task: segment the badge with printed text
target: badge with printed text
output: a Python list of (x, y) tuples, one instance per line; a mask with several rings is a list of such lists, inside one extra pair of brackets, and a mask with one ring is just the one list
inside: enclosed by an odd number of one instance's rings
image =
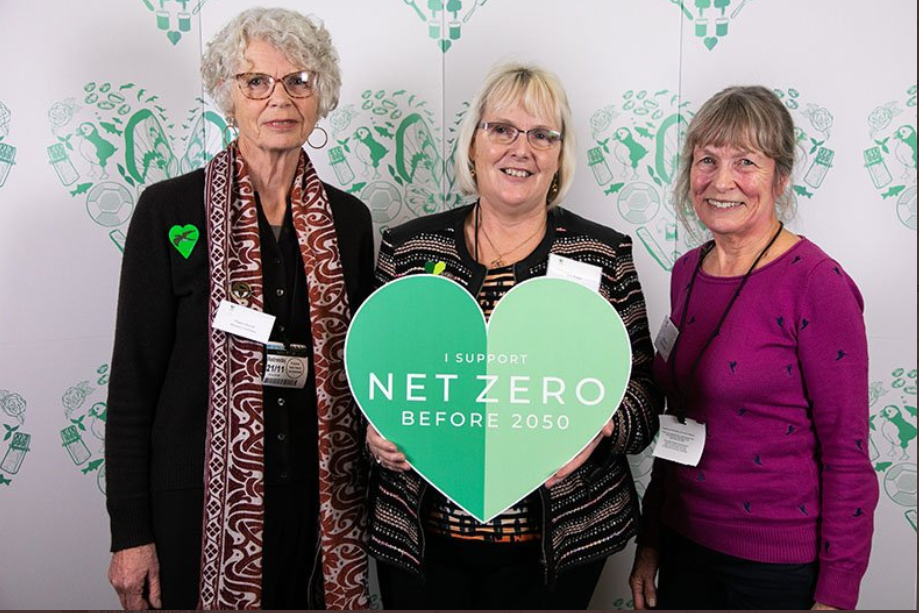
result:
[(224, 300), (220, 304), (214, 318), (213, 325), (216, 329), (244, 338), (262, 343), (267, 343), (275, 320), (275, 316)]
[(669, 360), (670, 354), (674, 346), (679, 335), (679, 331), (676, 326), (672, 321), (668, 315), (664, 321), (654, 342), (654, 346), (665, 362)]
[(577, 283), (593, 291), (599, 291), (601, 281), (602, 271), (601, 267), (555, 254), (549, 254), (546, 277), (553, 278), (566, 279)]
[(278, 342), (267, 342), (266, 347), (266, 354), (263, 385), (271, 387), (298, 388), (304, 388), (309, 372), (309, 357), (307, 347), (303, 345), (292, 344), (288, 347)]
[(660, 416), (660, 428), (658, 441), (653, 452), (654, 457), (690, 466), (697, 466), (704, 448), (706, 436), (706, 425), (689, 418), (685, 418), (685, 423), (681, 424), (675, 415), (666, 414)]

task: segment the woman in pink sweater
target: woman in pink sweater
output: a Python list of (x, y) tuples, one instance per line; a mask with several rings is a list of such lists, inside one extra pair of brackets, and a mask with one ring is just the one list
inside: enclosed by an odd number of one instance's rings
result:
[(793, 120), (779, 99), (765, 87), (729, 87), (705, 103), (692, 121), (685, 144), (676, 195), (679, 215), (691, 230), (704, 225), (714, 239), (679, 258), (672, 272), (670, 334), (660, 336), (654, 371), (668, 395), (668, 412), (679, 429), (691, 429), (704, 444), (699, 461), (657, 459), (643, 505), (643, 524), (630, 581), (636, 608), (693, 609), (854, 609), (869, 556), (878, 488), (868, 455), (868, 355), (861, 293), (842, 267), (808, 239), (786, 230), (782, 222), (792, 207), (791, 175), (794, 164), (795, 141)]

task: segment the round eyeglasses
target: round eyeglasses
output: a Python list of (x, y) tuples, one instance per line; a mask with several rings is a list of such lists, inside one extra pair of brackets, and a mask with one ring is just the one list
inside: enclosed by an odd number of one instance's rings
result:
[(248, 98), (258, 100), (269, 98), (273, 93), (277, 82), (280, 81), (288, 95), (294, 98), (306, 98), (312, 95), (314, 91), (314, 75), (306, 71), (299, 71), (277, 78), (267, 74), (254, 72), (242, 73), (235, 76), (241, 92)]
[(529, 143), (533, 148), (544, 150), (551, 148), (563, 140), (562, 134), (557, 131), (542, 127), (535, 128), (524, 131), (510, 124), (497, 122), (483, 122), (479, 126), (488, 136), (491, 141), (501, 145), (509, 145), (516, 141), (517, 137), (521, 134), (525, 134)]

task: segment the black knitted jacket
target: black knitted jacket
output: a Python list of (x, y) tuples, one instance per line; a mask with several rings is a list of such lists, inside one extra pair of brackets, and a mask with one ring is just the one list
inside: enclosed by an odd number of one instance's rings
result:
[[(546, 236), (532, 254), (515, 265), (516, 282), (546, 274), (549, 252), (602, 267), (600, 294), (612, 304), (625, 323), (632, 345), (632, 374), (621, 406), (614, 416), (614, 431), (580, 468), (550, 490), (540, 486), (543, 561), (546, 583), (553, 583), (558, 574), (578, 565), (602, 559), (622, 549), (637, 531), (638, 500), (626, 455), (641, 452), (655, 437), (664, 399), (652, 379), (651, 368), (653, 353), (643, 296), (632, 258), (631, 238), (558, 207), (549, 212)], [(378, 285), (407, 275), (424, 273), (426, 262), (445, 262), (443, 275), (463, 285), (474, 297), (485, 279), (487, 269), (473, 260), (465, 244), (463, 224), (472, 207), (468, 206), (405, 223), (384, 233), (375, 276)], [(370, 551), (379, 562), (393, 564), (423, 577), (424, 543), (421, 509), (431, 488), (413, 471), (401, 473), (375, 467), (371, 487), (372, 506)]]

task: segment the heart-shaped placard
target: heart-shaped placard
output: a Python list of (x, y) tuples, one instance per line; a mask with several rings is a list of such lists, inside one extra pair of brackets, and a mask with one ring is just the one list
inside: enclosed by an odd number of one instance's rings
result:
[(380, 288), (362, 305), (351, 324), (346, 343), (346, 366), (351, 389), (367, 419), (384, 437), (398, 444), (415, 470), (431, 484), (480, 521), (488, 521), (528, 495), (589, 444), (619, 406), (631, 373), (631, 349), (626, 328), (612, 306), (595, 292), (568, 280), (541, 278), (529, 280), (512, 288), (497, 305), (487, 326), (478, 304), (462, 286), (442, 276), (418, 275), (399, 279)]

